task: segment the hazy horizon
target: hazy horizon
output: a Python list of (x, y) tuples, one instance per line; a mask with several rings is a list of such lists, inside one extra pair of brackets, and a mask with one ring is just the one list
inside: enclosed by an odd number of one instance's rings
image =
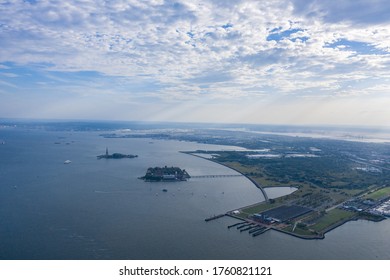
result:
[(0, 118), (130, 121), (145, 121), (248, 124), (389, 127), (390, 83), (390, 3), (384, 0), (372, 1), (338, 1), (294, 0), (260, 1), (243, 0), (231, 1), (171, 1), (155, 0), (146, 2), (136, 1), (38, 1), (0, 1)]

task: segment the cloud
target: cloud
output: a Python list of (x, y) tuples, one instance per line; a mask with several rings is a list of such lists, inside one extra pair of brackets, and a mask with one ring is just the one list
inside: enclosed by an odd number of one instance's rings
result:
[[(165, 102), (195, 100), (201, 102), (271, 98), (282, 99), (291, 96), (304, 99), (309, 96), (368, 95), (376, 96), (386, 93), (389, 84), (390, 50), (390, 21), (388, 17), (390, 6), (386, 1), (344, 1), (294, 0), (256, 1), (252, 0), (212, 1), (190, 0), (172, 1), (155, 0), (146, 2), (136, 0), (56, 1), (45, 0), (41, 1), (0, 1), (0, 73), (8, 84), (11, 77), (33, 91), (46, 90), (55, 85), (57, 91), (100, 96), (113, 94), (120, 100), (150, 103), (156, 100)], [(26, 72), (32, 75), (26, 80), (26, 76)]]
[(342, 22), (348, 22), (364, 26), (372, 24), (390, 23), (390, 19), (388, 15), (390, 14), (390, 6), (387, 0), (374, 0), (370, 1), (364, 0), (342, 0), (344, 1), (332, 0), (325, 1), (317, 0), (293, 0), (294, 8), (294, 12), (307, 17), (320, 18), (324, 21), (333, 23)]
[(11, 73), (4, 72), (0, 73), (0, 75), (10, 78), (14, 78), (19, 77), (19, 75), (12, 73)]

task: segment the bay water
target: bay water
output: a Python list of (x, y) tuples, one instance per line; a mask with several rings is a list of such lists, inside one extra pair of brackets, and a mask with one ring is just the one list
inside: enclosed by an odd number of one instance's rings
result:
[[(238, 221), (227, 217), (205, 223), (205, 218), (264, 200), (261, 192), (245, 177), (207, 178), (193, 178), (184, 182), (145, 182), (137, 178), (144, 175), (148, 167), (163, 166), (176, 166), (187, 170), (191, 176), (237, 174), (235, 171), (210, 161), (179, 152), (182, 151), (239, 149), (235, 147), (200, 144), (189, 142), (128, 138), (102, 138), (98, 132), (50, 131), (35, 129), (0, 128), (0, 139), (5, 142), (0, 147), (0, 259), (210, 259), (390, 259), (390, 221), (386, 220), (379, 223), (364, 221), (350, 222), (326, 234), (326, 238), (322, 240), (302, 240), (273, 230), (256, 237), (227, 226)], [(136, 159), (97, 159), (96, 155), (105, 154), (106, 146), (110, 153), (138, 154)], [(270, 198), (291, 193), (291, 188), (267, 189)], [(70, 164), (63, 163), (70, 159)]]

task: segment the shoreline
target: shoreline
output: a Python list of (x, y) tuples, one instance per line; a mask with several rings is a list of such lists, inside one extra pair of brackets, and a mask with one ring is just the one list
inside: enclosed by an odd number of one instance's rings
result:
[[(316, 232), (316, 235), (305, 235), (299, 234), (281, 229), (273, 226), (266, 226), (270, 229), (298, 238), (305, 240), (318, 240), (325, 239), (325, 234), (345, 224), (346, 223), (351, 221), (366, 220), (374, 222), (379, 222), (383, 220), (377, 220), (365, 218), (358, 215), (355, 215), (351, 217), (344, 220), (339, 221), (333, 224), (319, 232)], [(249, 221), (253, 223), (254, 221), (246, 218), (240, 217), (234, 214), (233, 215), (233, 211), (247, 208), (252, 207), (257, 205), (266, 204), (269, 200), (267, 195), (264, 189), (268, 187), (263, 187), (256, 182), (251, 178), (245, 174), (234, 168), (222, 163), (216, 161), (211, 158), (206, 158), (195, 154), (191, 152), (180, 151), (180, 152), (206, 160), (216, 163), (235, 171), (245, 177), (249, 180), (259, 189), (260, 189), (265, 199), (266, 200), (262, 201), (241, 207), (237, 209), (226, 212), (223, 216), (226, 216), (232, 218), (238, 219), (244, 221)]]

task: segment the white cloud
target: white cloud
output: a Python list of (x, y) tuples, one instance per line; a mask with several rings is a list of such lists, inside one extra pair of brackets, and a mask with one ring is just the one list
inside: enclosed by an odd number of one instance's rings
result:
[(292, 0), (294, 7), (294, 11), (299, 14), (309, 17), (320, 17), (326, 22), (348, 22), (362, 26), (373, 24), (389, 23), (390, 21), (389, 15), (390, 11), (390, 7), (387, 0), (345, 0), (341, 1), (337, 0), (330, 0), (326, 1), (316, 0)]
[[(298, 97), (320, 95), (336, 96), (347, 92), (354, 95), (375, 95), (388, 93), (389, 79), (379, 79), (372, 85), (372, 77), (388, 77), (390, 62), (390, 21), (388, 17), (390, 6), (386, 1), (335, 1), (299, 0), (257, 1), (253, 0), (221, 1), (195, 1), (191, 0), (173, 1), (127, 1), (123, 0), (111, 1), (55, 1), (46, 0), (42, 1), (1, 1), (0, 7), (0, 68), (10, 73), (9, 65), (18, 65), (38, 69), (43, 72), (64, 72), (93, 71), (119, 84), (110, 87), (108, 80), (101, 85), (99, 91), (95, 85), (89, 92), (108, 92), (112, 90), (130, 98), (151, 97), (163, 100), (216, 100), (256, 98), (269, 98), (274, 95), (283, 99), (286, 95)], [(355, 84), (352, 88), (348, 87), (355, 80), (366, 80), (371, 82)], [(87, 83), (82, 83), (75, 92), (82, 92)], [(372, 53), (362, 47), (372, 47)]]
[(15, 78), (20, 76), (18, 75), (13, 73), (3, 72), (4, 73), (0, 73), (0, 75), (10, 78)]

